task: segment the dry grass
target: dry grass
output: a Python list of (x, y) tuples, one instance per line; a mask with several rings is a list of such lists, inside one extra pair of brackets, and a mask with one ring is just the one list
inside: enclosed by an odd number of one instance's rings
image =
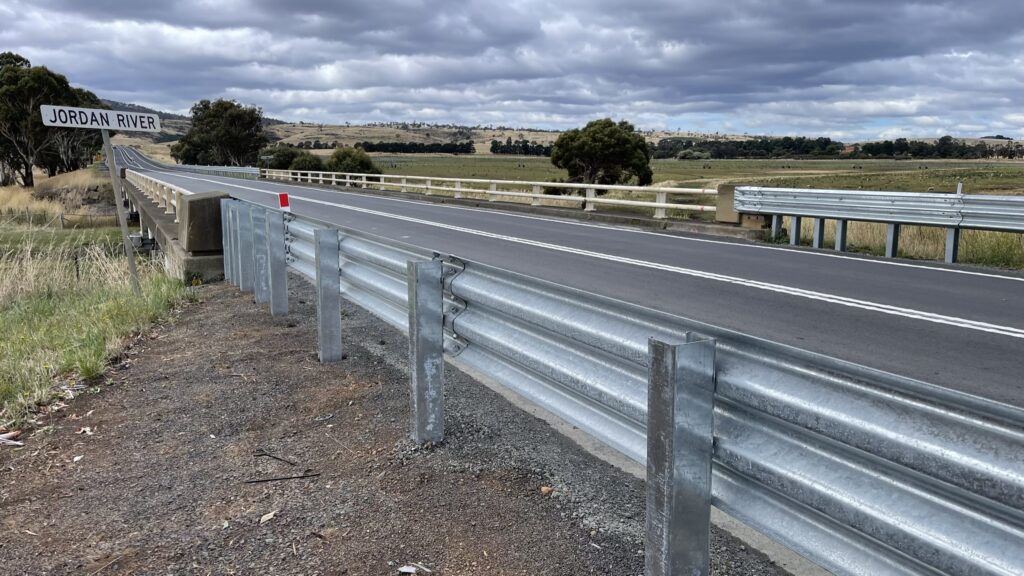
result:
[(23, 240), (7, 245), (0, 253), (0, 425), (17, 425), (37, 406), (50, 401), (59, 392), (57, 382), (92, 377), (103, 372), (110, 356), (120, 349), (125, 338), (141, 330), (162, 316), (175, 303), (188, 295), (182, 283), (167, 277), (155, 262), (140, 262), (143, 290), (142, 298), (135, 297), (130, 290), (126, 261), (108, 231), (104, 241), (99, 231), (79, 232), (57, 241), (44, 230), (38, 238), (34, 230), (7, 230), (1, 236)]
[(17, 186), (10, 187), (0, 187), (0, 212), (7, 220), (26, 212), (33, 214), (41, 214), (50, 219), (57, 217), (64, 211), (60, 203), (33, 198), (31, 190)]
[[(1007, 268), (1024, 268), (1024, 235), (1020, 234), (977, 230), (964, 230), (961, 234), (959, 262)], [(945, 230), (940, 228), (917, 226), (902, 226), (900, 235), (899, 256), (935, 260), (943, 258), (945, 246)], [(848, 246), (849, 250), (884, 255), (887, 227), (884, 223), (850, 222), (848, 226)], [(803, 218), (801, 228), (801, 237), (804, 244), (809, 244), (813, 234), (813, 218)], [(834, 246), (835, 221), (826, 221), (825, 246)], [(792, 226), (792, 220), (787, 218), (787, 226)]]
[(82, 190), (100, 187), (110, 187), (110, 182), (109, 175), (105, 172), (101, 172), (94, 167), (89, 167), (57, 175), (51, 178), (47, 178), (39, 181), (36, 185), (36, 191), (44, 192), (59, 188), (69, 188)]

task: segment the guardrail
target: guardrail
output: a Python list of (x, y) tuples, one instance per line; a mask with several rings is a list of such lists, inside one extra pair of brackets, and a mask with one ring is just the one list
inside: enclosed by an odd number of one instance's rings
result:
[(209, 175), (227, 177), (232, 177), (255, 180), (259, 178), (259, 169), (254, 167), (214, 166), (174, 164), (166, 164), (152, 159), (143, 155), (137, 151), (126, 147), (136, 162), (140, 162), (143, 157), (145, 162), (165, 170), (174, 171), (185, 171)]
[[(666, 210), (670, 209), (691, 212), (716, 212), (716, 206), (690, 203), (670, 203), (668, 197), (675, 195), (698, 196), (717, 196), (717, 189), (693, 188), (653, 187), (545, 182), (392, 175), (313, 171), (300, 171), (260, 169), (260, 178), (275, 180), (367, 188), (385, 191), (418, 192), (429, 195), (441, 192), (450, 192), (456, 198), (483, 197), (490, 201), (505, 197), (530, 199), (533, 205), (538, 205), (542, 199), (575, 202), (583, 206), (585, 211), (595, 211), (597, 205), (650, 208), (654, 208), (654, 218), (659, 219), (667, 218)], [(597, 193), (610, 191), (655, 195), (655, 201), (615, 199), (599, 197)], [(544, 194), (545, 189), (567, 190), (581, 195), (558, 195)]]
[(772, 215), (771, 238), (778, 238), (781, 234), (783, 215), (794, 218), (789, 241), (794, 245), (800, 242), (801, 217), (814, 217), (812, 246), (824, 248), (825, 219), (837, 220), (835, 250), (846, 251), (847, 221), (866, 221), (888, 223), (886, 256), (897, 256), (901, 224), (946, 227), (945, 262), (954, 263), (958, 256), (961, 229), (976, 229), (1024, 233), (1024, 196), (965, 195), (959, 186), (957, 194), (776, 188), (741, 186), (735, 190), (734, 205), (738, 213)]
[(1024, 411), (1012, 407), (489, 266), (239, 200), (222, 200), (225, 277), (278, 315), (287, 313), (287, 271), (293, 271), (317, 287), (319, 356), (325, 362), (342, 358), (340, 301), (343, 296), (411, 336), (412, 437), (418, 442), (443, 440), (443, 377), (441, 350), (450, 364), (508, 387), (648, 468), (647, 574), (708, 574), (708, 506), (715, 505), (836, 574), (1022, 574), (1024, 565)]

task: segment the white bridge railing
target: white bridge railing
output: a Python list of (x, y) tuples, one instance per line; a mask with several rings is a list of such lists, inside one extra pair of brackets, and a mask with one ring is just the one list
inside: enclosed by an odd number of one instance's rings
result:
[[(519, 181), (377, 174), (260, 169), (260, 178), (274, 180), (354, 187), (386, 191), (409, 192), (431, 195), (440, 193), (451, 194), (456, 198), (485, 197), (489, 202), (504, 197), (530, 199), (532, 205), (539, 205), (545, 200), (574, 202), (583, 206), (585, 211), (595, 211), (597, 205), (648, 208), (654, 209), (654, 219), (667, 218), (666, 210), (679, 210), (689, 212), (716, 212), (716, 205), (669, 202), (669, 196), (717, 196), (717, 189), (700, 188), (653, 187), (528, 181)], [(609, 198), (599, 197), (598, 193), (611, 191), (650, 196), (654, 195), (654, 200)], [(557, 189), (566, 191), (566, 195), (545, 194), (544, 189)]]

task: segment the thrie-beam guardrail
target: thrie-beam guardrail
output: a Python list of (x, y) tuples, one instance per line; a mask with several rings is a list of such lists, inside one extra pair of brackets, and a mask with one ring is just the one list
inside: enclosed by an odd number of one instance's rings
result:
[(341, 359), (343, 323), (337, 306), (341, 295), (411, 336), (412, 435), (418, 442), (443, 440), (443, 370), (439, 367), (441, 350), (450, 364), (515, 391), (648, 468), (647, 574), (708, 574), (708, 504), (716, 506), (836, 574), (969, 575), (1024, 574), (1024, 410), (564, 286), (240, 200), (222, 202), (225, 277), (279, 314), (287, 313), (287, 271), (295, 272), (317, 288), (320, 357), (325, 361)]
[[(528, 198), (533, 205), (539, 205), (543, 199), (573, 202), (583, 206), (585, 211), (595, 211), (597, 205), (628, 207), (652, 208), (654, 218), (659, 219), (667, 218), (666, 210), (672, 209), (690, 212), (716, 212), (716, 206), (702, 204), (669, 202), (669, 196), (717, 196), (717, 189), (698, 188), (654, 187), (501, 180), (333, 172), (260, 169), (260, 178), (264, 179), (346, 186), (389, 191), (421, 193), (428, 196), (439, 193), (451, 193), (454, 198), (483, 197), (490, 201), (506, 198)], [(654, 195), (654, 201), (610, 198), (600, 197), (598, 193), (610, 191)], [(546, 188), (562, 190), (579, 195), (555, 195), (543, 194)]]
[(835, 250), (846, 251), (848, 221), (865, 221), (887, 223), (886, 256), (896, 257), (898, 250), (901, 225), (920, 225), (946, 228), (945, 262), (952, 263), (957, 261), (961, 229), (976, 229), (1024, 233), (1024, 196), (966, 195), (959, 186), (957, 194), (779, 188), (740, 186), (735, 190), (734, 205), (737, 212), (772, 216), (771, 238), (778, 238), (781, 234), (783, 215), (793, 218), (789, 241), (794, 245), (800, 242), (801, 217), (814, 217), (812, 246), (824, 248), (825, 219), (836, 219)]

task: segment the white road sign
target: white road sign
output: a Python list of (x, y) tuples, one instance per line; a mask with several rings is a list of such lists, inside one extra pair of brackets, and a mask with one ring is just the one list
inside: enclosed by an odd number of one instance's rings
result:
[(123, 131), (159, 132), (161, 128), (159, 118), (156, 114), (96, 109), (91, 109), (61, 106), (42, 105), (40, 109), (44, 125), (49, 126), (75, 128), (100, 129)]

